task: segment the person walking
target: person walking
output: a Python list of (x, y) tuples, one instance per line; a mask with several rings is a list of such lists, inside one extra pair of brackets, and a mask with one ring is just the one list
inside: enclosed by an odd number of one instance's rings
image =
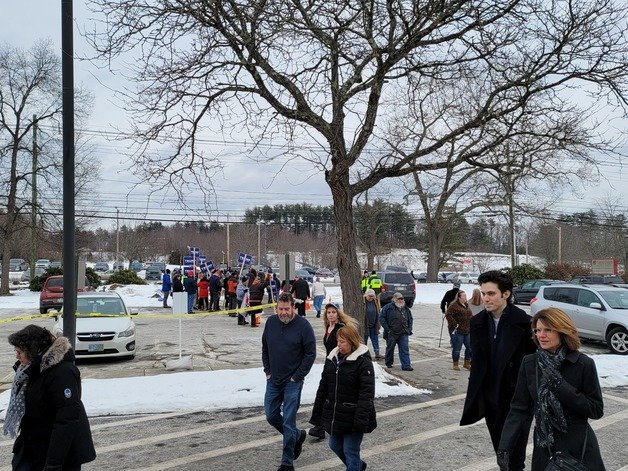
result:
[(448, 307), (450, 303), (454, 301), (459, 290), (461, 285), (459, 282), (454, 282), (452, 289), (448, 290), (444, 295), (441, 301), (440, 306), (443, 315), (445, 315)]
[(413, 320), (411, 311), (406, 305), (402, 294), (397, 292), (392, 296), (392, 301), (381, 309), (380, 316), (380, 323), (383, 329), (383, 337), (386, 341), (385, 364), (387, 368), (392, 368), (394, 361), (394, 356), (395, 346), (398, 346), (399, 357), (403, 371), (414, 371), (410, 361), (409, 348), (409, 335), (412, 335), (412, 330)]
[[(239, 308), (243, 307), (243, 301), (246, 293), (248, 295), (248, 282), (249, 278), (247, 276), (243, 276), (240, 280), (237, 286), (236, 291), (236, 295), (237, 307)], [(245, 314), (238, 312), (238, 325), (245, 325), (249, 323), (245, 319)]]
[(465, 348), (464, 361), (463, 367), (466, 369), (471, 369), (471, 363), (472, 353), (470, 343), (470, 322), (472, 314), (467, 302), (466, 292), (459, 290), (454, 301), (450, 303), (446, 313), (446, 318), (451, 341), (453, 366), (453, 370), (460, 371), (459, 361), (461, 349), (464, 344)]
[(181, 273), (178, 269), (173, 272), (172, 281), (172, 292), (184, 292), (184, 290)]
[(479, 288), (474, 288), (471, 299), (469, 301), (469, 308), (471, 309), (472, 315), (475, 315), (482, 311), (484, 308), (482, 300), (481, 292)]
[(310, 299), (310, 291), (308, 282), (300, 276), (297, 276), (294, 282), (291, 287), (291, 293), (295, 299), (296, 305), (297, 305), (298, 315), (303, 317), (306, 316), (306, 302), (309, 297)]
[(161, 290), (163, 294), (163, 308), (167, 308), (169, 307), (167, 303), (168, 298), (172, 290), (171, 272), (170, 269), (166, 269), (162, 276), (162, 286)]
[(277, 471), (294, 471), (294, 461), (300, 456), (306, 436), (306, 432), (297, 428), (296, 421), (304, 380), (316, 359), (316, 342), (313, 328), (307, 320), (295, 314), (294, 299), (288, 292), (279, 295), (275, 309), (276, 314), (267, 319), (262, 337), (262, 360), (267, 382), (264, 400), (265, 415), (268, 423), (283, 435), (283, 447), (281, 464)]
[(368, 339), (370, 338), (374, 351), (375, 356), (375, 360), (381, 360), (382, 358), (380, 354), (379, 339), (380, 323), (379, 319), (381, 308), (379, 299), (374, 290), (369, 288), (364, 293), (365, 318), (364, 335), (364, 344), (368, 346)]
[[(323, 321), (325, 328), (325, 332), (323, 338), (323, 345), (328, 356), (337, 345), (337, 333), (343, 326), (350, 325), (357, 329), (357, 322), (352, 318), (343, 312), (337, 304), (331, 302), (326, 304), (323, 313)], [(325, 429), (321, 426), (313, 426), (308, 432), (308, 434), (320, 439), (325, 439)]]
[(338, 330), (337, 335), (338, 345), (328, 355), (325, 361), (310, 420), (313, 425), (322, 427), (330, 434), (329, 447), (345, 465), (347, 471), (362, 471), (368, 467), (359, 455), (364, 433), (371, 433), (377, 426), (374, 403), (375, 385), (373, 366), (368, 348), (360, 342), (360, 335), (355, 327), (347, 325)]
[(519, 434), (526, 433), (533, 415), (536, 422), (533, 444), (531, 471), (544, 471), (552, 457), (559, 453), (566, 458), (573, 458), (581, 462), (586, 470), (605, 471), (604, 465), (595, 433), (588, 423), (588, 419), (600, 419), (603, 415), (603, 399), (595, 363), (591, 358), (579, 351), (580, 343), (576, 326), (566, 313), (556, 308), (548, 308), (540, 311), (533, 317), (532, 324), (537, 352), (524, 358), (519, 373), (516, 387), (497, 452), (498, 464), (501, 471), (509, 471), (509, 456), (515, 448)]
[(222, 273), (220, 269), (215, 269), (209, 279), (209, 286), (210, 302), (209, 311), (220, 311), (220, 297), (222, 289), (223, 282), (222, 281)]
[(74, 364), (74, 353), (67, 337), (56, 337), (46, 329), (35, 325), (29, 325), (18, 331), (9, 335), (8, 341), (15, 349), (17, 361), (14, 366), (15, 374), (3, 428), (4, 434), (16, 439), (13, 448), (12, 470), (17, 471), (38, 471), (47, 470), (80, 471), (82, 464), (92, 461), (96, 458), (89, 422), (81, 398), (81, 385), (80, 372)]
[[(471, 349), (473, 353), (473, 365), (471, 369), (465, 402), (460, 425), (472, 424), (484, 418), (490, 435), (494, 450), (498, 449), (504, 424), (509, 411), (520, 367), (524, 356), (535, 351), (536, 347), (531, 337), (531, 317), (509, 302), (512, 295), (513, 282), (510, 276), (500, 271), (495, 270), (482, 273), (478, 279), (485, 309), (473, 317), (470, 322)], [(518, 439), (513, 443), (509, 459), (510, 471), (519, 471), (524, 469), (525, 456), (529, 427), (528, 422), (528, 429), (522, 427)]]
[(312, 290), (313, 305), (316, 312), (316, 317), (320, 319), (322, 306), (326, 295), (326, 289), (324, 285), (320, 280), (320, 277), (316, 277)]
[(197, 283), (194, 274), (194, 272), (190, 270), (187, 274), (186, 278), (184, 282), (184, 289), (187, 294), (187, 305), (188, 315), (193, 313), (194, 302), (196, 298), (197, 292)]

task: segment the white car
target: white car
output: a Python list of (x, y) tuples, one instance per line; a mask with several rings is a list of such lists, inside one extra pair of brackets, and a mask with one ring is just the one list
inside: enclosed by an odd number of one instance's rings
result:
[(477, 284), (480, 273), (476, 272), (460, 272), (457, 277), (457, 281), (461, 283), (468, 284)]
[[(136, 326), (130, 316), (138, 313), (133, 311), (129, 313), (122, 299), (117, 293), (108, 292), (86, 292), (77, 294), (76, 341), (75, 354), (77, 358), (88, 358), (121, 357), (134, 358), (136, 349)], [(60, 336), (63, 331), (63, 317), (59, 316), (53, 328), (53, 333)], [(90, 316), (94, 314), (102, 314), (104, 317)]]

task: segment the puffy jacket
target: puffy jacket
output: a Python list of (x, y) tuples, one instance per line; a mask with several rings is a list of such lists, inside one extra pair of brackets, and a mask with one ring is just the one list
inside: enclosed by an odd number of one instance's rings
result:
[(454, 301), (448, 306), (446, 314), (446, 318), (448, 325), (448, 330), (451, 335), (455, 331), (460, 334), (470, 334), (470, 321), (472, 317), (472, 313), (467, 304), (463, 304), (458, 301)]
[(364, 433), (370, 433), (377, 427), (374, 404), (375, 384), (373, 365), (368, 349), (365, 345), (361, 344), (356, 350), (343, 359), (339, 359), (337, 346), (327, 357), (317, 392), (310, 422), (314, 425), (322, 425), (329, 434)]
[(13, 447), (13, 453), (27, 457), (31, 460), (32, 469), (42, 469), (46, 467), (58, 469), (74, 468), (81, 464), (94, 460), (96, 456), (88, 420), (81, 398), (81, 387), (80, 372), (73, 363), (74, 355), (68, 339), (60, 336), (45, 353), (34, 360), (28, 370), (29, 378), (25, 396), (25, 412), (20, 425), (20, 433)]
[(197, 282), (198, 292), (198, 297), (203, 298), (207, 298), (209, 294), (209, 282), (206, 277)]

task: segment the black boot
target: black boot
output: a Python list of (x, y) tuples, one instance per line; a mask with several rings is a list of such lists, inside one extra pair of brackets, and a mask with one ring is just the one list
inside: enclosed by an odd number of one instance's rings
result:
[(309, 429), (308, 434), (319, 439), (325, 439), (325, 431), (323, 427), (319, 425), (320, 426), (315, 426)]

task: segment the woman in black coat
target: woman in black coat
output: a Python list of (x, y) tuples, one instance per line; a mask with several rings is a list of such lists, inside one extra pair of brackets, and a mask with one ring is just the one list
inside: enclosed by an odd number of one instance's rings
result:
[(346, 471), (361, 471), (366, 469), (366, 463), (360, 459), (360, 448), (364, 433), (371, 433), (376, 427), (376, 415), (374, 405), (375, 381), (372, 361), (367, 347), (362, 343), (357, 329), (348, 324), (337, 331), (337, 347), (332, 350), (327, 357), (318, 389), (310, 421), (314, 426), (321, 425), (330, 434), (329, 445), (346, 466)]
[(82, 464), (94, 460), (96, 456), (88, 420), (81, 398), (81, 386), (80, 373), (73, 363), (74, 355), (69, 340), (64, 337), (57, 338), (45, 329), (34, 325), (30, 325), (8, 337), (10, 344), (15, 347), (17, 362), (15, 366), (16, 374), (4, 426), (4, 433), (14, 437), (19, 432), (13, 448), (14, 457), (12, 463), (14, 471), (79, 471)]
[(603, 414), (603, 400), (594, 360), (578, 351), (580, 343), (575, 325), (569, 316), (560, 309), (550, 308), (539, 311), (533, 318), (532, 323), (535, 343), (539, 346), (537, 353), (526, 356), (521, 366), (515, 392), (503, 430), (497, 455), (500, 470), (508, 470), (508, 455), (521, 429), (527, 426), (534, 414), (536, 421), (534, 436), (534, 447), (531, 471), (541, 471), (545, 469), (552, 455), (557, 452), (566, 453), (579, 460), (584, 456), (582, 460), (589, 471), (605, 471), (604, 466), (595, 434), (588, 423), (588, 419), (600, 419)]

